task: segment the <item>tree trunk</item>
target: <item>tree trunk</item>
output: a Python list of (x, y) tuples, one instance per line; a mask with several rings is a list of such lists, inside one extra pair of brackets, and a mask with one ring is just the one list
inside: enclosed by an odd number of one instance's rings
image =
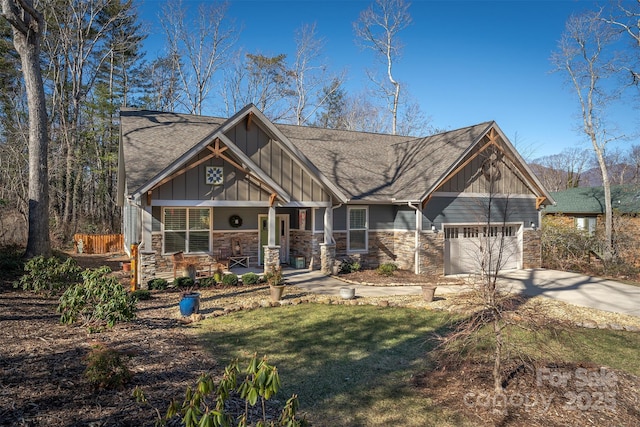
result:
[(27, 245), (25, 257), (33, 257), (39, 255), (48, 256), (51, 252), (49, 229), (49, 200), (48, 177), (48, 145), (47, 118), (45, 96), (40, 66), (40, 44), (42, 24), (42, 15), (33, 9), (32, 1), (26, 0), (19, 2), (22, 8), (10, 0), (2, 0), (2, 11), (13, 27), (13, 39), (16, 50), (20, 56), (27, 97), (29, 116), (29, 187), (28, 191), (29, 203), (28, 223), (29, 227)]

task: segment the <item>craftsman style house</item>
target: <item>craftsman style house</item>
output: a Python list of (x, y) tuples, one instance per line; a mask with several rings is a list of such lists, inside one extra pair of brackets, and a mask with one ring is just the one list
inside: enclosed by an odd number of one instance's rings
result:
[(420, 274), (449, 274), (477, 272), (483, 262), (478, 240), (486, 238), (504, 242), (501, 269), (538, 268), (541, 261), (539, 228), (541, 208), (553, 200), (494, 121), (422, 138), (273, 124), (252, 104), (228, 119), (123, 108), (120, 114), (121, 128), (118, 180), (118, 201), (123, 207), (123, 229), (127, 250), (131, 244), (138, 244), (140, 260), (139, 278), (143, 284), (157, 272), (170, 270), (172, 253), (217, 258), (224, 247), (243, 255), (243, 264), (264, 266), (265, 271), (284, 263), (330, 272), (335, 262), (352, 256), (369, 268), (389, 261)]

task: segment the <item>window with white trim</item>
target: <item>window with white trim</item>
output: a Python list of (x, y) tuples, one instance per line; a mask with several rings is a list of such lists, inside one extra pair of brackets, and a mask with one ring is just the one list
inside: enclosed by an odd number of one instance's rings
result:
[(163, 209), (163, 232), (164, 252), (167, 253), (182, 251), (186, 253), (198, 253), (210, 251), (210, 236), (211, 210), (208, 208), (182, 208), (168, 207)]
[(595, 234), (596, 229), (596, 225), (597, 217), (575, 217), (575, 225), (578, 230), (582, 230), (587, 232), (591, 235)]
[(366, 252), (368, 248), (368, 207), (348, 207), (348, 226), (347, 249), (351, 252)]

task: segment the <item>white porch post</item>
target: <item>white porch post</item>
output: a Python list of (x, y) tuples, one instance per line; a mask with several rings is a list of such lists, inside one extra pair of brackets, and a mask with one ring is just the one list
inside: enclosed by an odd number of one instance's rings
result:
[(416, 208), (415, 211), (416, 224), (415, 231), (414, 257), (414, 274), (420, 274), (420, 240), (422, 229), (422, 211), (420, 208)]
[(264, 272), (266, 273), (270, 272), (279, 267), (281, 262), (280, 257), (280, 246), (276, 245), (276, 221), (277, 219), (275, 206), (270, 206), (268, 213), (268, 239), (267, 244), (264, 248)]
[(320, 257), (321, 255), (320, 264), (321, 272), (328, 275), (333, 274), (333, 267), (336, 256), (336, 245), (333, 236), (333, 206), (326, 206), (324, 214), (324, 242), (320, 246)]
[(333, 236), (333, 207), (326, 207), (324, 214), (324, 243), (327, 244), (335, 243)]
[(268, 213), (268, 241), (267, 243), (270, 248), (276, 245), (276, 211), (274, 206), (270, 206)]
[(152, 251), (152, 220), (153, 222), (152, 213), (152, 206), (145, 206), (142, 212), (142, 245), (143, 250), (148, 251)]

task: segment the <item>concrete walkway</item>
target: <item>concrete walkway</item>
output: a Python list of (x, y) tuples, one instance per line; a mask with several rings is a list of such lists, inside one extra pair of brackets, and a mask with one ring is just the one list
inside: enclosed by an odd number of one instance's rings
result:
[[(576, 305), (595, 308), (600, 310), (631, 315), (640, 316), (640, 287), (625, 284), (611, 280), (554, 270), (538, 269), (505, 271), (501, 275), (501, 286), (506, 290), (532, 296), (540, 295)], [(360, 285), (349, 284), (332, 277), (323, 275), (319, 271), (297, 270), (286, 269), (284, 272), (288, 282), (312, 293), (330, 295), (338, 295), (341, 287), (354, 287), (358, 296), (378, 297), (406, 295), (421, 295), (421, 286), (395, 286), (391, 287)], [(436, 291), (436, 296), (452, 292), (458, 292), (469, 288), (465, 286), (439, 286)]]

